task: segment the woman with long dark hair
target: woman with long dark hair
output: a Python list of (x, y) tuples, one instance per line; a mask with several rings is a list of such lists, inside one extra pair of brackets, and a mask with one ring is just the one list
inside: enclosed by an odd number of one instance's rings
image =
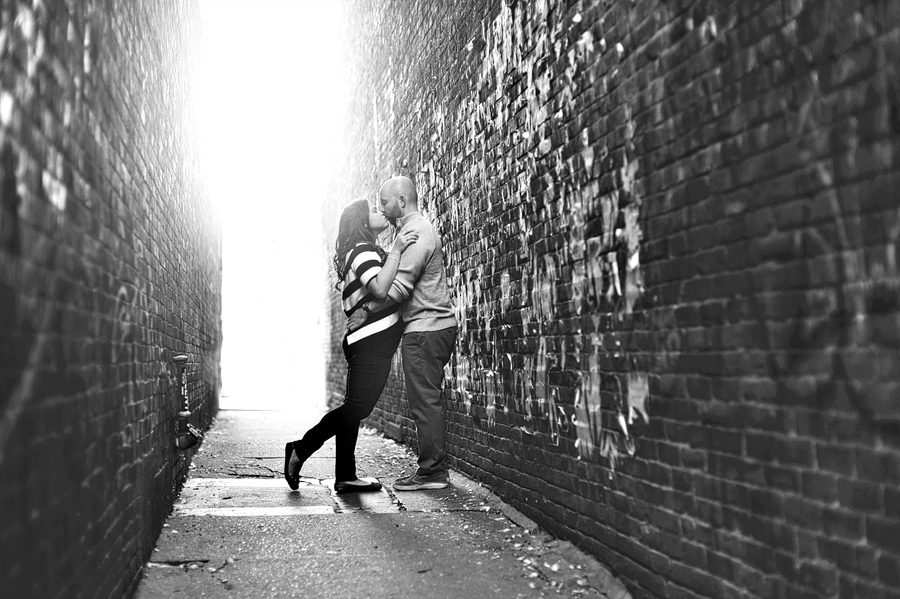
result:
[(345, 335), (342, 345), (348, 364), (348, 375), (344, 403), (329, 412), (299, 440), (287, 443), (285, 447), (284, 477), (291, 489), (298, 489), (302, 464), (333, 435), (336, 443), (335, 488), (336, 493), (375, 491), (381, 489), (381, 483), (359, 480), (356, 473), (355, 451), (360, 421), (370, 414), (382, 392), (390, 372), (392, 357), (400, 341), (403, 331), (399, 304), (394, 304), (380, 310), (370, 311), (368, 302), (385, 298), (398, 269), (400, 256), (407, 247), (416, 241), (417, 234), (413, 232), (400, 232), (388, 254), (377, 244), (377, 235), (388, 227), (388, 222), (376, 206), (363, 199), (352, 203), (344, 209), (340, 219), (333, 264), (338, 280), (336, 288), (342, 292), (343, 309), (348, 317), (359, 310), (364, 310), (368, 316), (360, 327)]

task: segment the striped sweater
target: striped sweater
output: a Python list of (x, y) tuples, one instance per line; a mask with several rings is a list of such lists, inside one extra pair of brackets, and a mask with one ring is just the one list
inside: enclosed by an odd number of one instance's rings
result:
[[(364, 303), (377, 299), (365, 285), (379, 274), (384, 262), (371, 243), (359, 243), (348, 253), (342, 298), (342, 306), (347, 317), (361, 309)], [(403, 332), (403, 325), (400, 315), (400, 305), (394, 304), (370, 315), (360, 328), (346, 336), (344, 340), (345, 350), (359, 351), (366, 349), (396, 347)]]

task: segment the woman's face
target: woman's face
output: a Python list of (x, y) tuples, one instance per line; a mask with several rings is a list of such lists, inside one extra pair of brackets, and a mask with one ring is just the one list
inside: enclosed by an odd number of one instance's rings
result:
[(372, 231), (377, 234), (385, 230), (389, 224), (383, 213), (379, 211), (377, 205), (374, 204), (370, 206), (369, 217), (369, 226)]

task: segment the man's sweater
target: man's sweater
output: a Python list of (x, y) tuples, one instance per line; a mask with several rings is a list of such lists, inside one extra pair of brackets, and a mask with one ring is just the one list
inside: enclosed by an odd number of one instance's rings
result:
[(406, 248), (401, 257), (400, 267), (389, 291), (389, 297), (402, 304), (401, 312), (404, 323), (404, 333), (441, 330), (458, 325), (446, 282), (442, 259), (443, 255), (441, 239), (434, 227), (418, 211), (399, 218), (398, 223), (401, 230), (415, 230), (418, 234), (417, 241)]

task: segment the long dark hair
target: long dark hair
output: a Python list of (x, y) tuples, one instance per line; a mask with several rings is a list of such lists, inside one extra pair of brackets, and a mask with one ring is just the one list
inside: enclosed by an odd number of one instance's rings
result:
[(373, 244), (383, 261), (387, 253), (378, 245), (376, 236), (369, 226), (369, 213), (372, 205), (364, 198), (353, 202), (344, 209), (340, 217), (338, 233), (335, 245), (335, 252), (332, 263), (337, 279), (335, 288), (341, 290), (348, 265), (346, 261), (347, 255), (358, 243), (367, 242)]

